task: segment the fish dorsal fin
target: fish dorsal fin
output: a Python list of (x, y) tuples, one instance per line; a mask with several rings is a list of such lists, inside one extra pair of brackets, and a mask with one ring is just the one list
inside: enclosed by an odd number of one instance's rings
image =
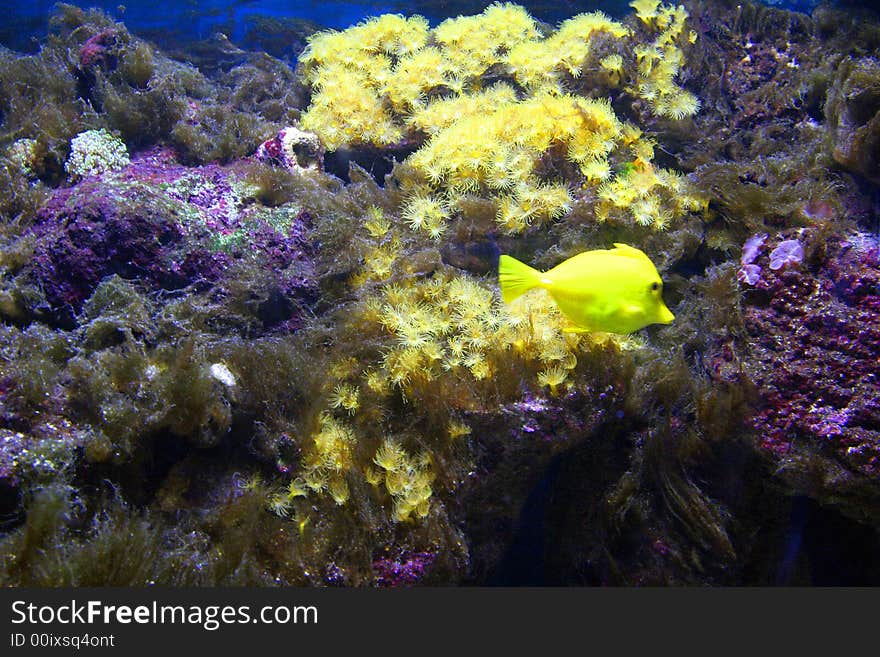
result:
[(612, 251), (612, 254), (636, 259), (644, 261), (651, 262), (647, 255), (639, 249), (623, 243), (614, 243), (615, 250)]

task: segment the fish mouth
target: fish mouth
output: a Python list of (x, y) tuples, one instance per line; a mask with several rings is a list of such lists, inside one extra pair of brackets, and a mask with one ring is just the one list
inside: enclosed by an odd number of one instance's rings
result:
[(659, 310), (657, 322), (663, 324), (670, 324), (675, 318), (672, 312), (663, 304)]

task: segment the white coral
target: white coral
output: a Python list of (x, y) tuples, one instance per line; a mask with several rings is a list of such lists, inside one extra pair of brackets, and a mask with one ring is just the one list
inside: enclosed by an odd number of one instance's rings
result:
[(120, 169), (129, 164), (130, 160), (125, 144), (118, 138), (103, 129), (85, 131), (72, 138), (70, 154), (64, 168), (72, 180), (76, 180), (86, 177)]

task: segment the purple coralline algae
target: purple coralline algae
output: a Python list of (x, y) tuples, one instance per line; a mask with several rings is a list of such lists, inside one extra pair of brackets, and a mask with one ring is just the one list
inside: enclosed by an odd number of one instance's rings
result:
[(372, 565), (378, 587), (399, 587), (417, 584), (423, 577), (426, 571), (435, 560), (436, 555), (428, 552), (416, 552), (414, 553), (403, 553), (396, 559), (384, 557), (375, 559)]
[(228, 233), (239, 226), (242, 207), (241, 192), (234, 187), (234, 172), (231, 168), (211, 164), (199, 167), (186, 167), (177, 163), (173, 151), (167, 148), (155, 148), (137, 155), (129, 166), (118, 175), (117, 179), (124, 184), (145, 185), (157, 188), (182, 207), (197, 215), (198, 222), (213, 230)]
[(313, 294), (314, 284), (307, 233), (311, 219), (307, 212), (294, 208), (276, 208), (270, 212), (245, 205), (243, 187), (234, 168), (215, 165), (191, 168), (178, 165), (169, 149), (155, 149), (137, 156), (121, 171), (94, 176), (71, 187), (57, 190), (40, 212), (32, 234), (36, 237), (32, 269), (52, 308), (63, 315), (75, 314), (100, 281), (111, 274), (138, 280), (155, 289), (178, 289), (192, 284), (209, 285), (221, 281), (235, 262), (257, 260), (266, 276), (274, 277), (281, 294), (308, 297)]
[[(814, 268), (773, 268), (766, 274), (761, 287), (746, 296), (745, 320), (751, 338), (754, 363), (752, 378), (759, 388), (760, 408), (751, 421), (763, 449), (787, 463), (785, 471), (800, 481), (827, 482), (829, 494), (845, 498), (848, 483), (866, 478), (875, 482), (880, 476), (880, 331), (880, 262), (876, 248), (855, 248), (853, 239), (838, 239), (826, 244), (826, 257)], [(784, 246), (785, 259), (803, 256), (802, 246)], [(808, 463), (810, 472), (800, 472), (796, 463)], [(819, 464), (827, 476), (818, 473)], [(780, 247), (795, 241), (787, 239)]]
[(59, 190), (40, 211), (34, 233), (36, 240), (33, 268), (50, 304), (55, 308), (70, 308), (76, 311), (104, 277), (114, 274), (148, 281), (156, 287), (177, 288), (187, 284), (187, 275), (171, 252), (182, 240), (182, 228), (175, 219), (177, 209), (169, 207), (166, 199), (153, 190), (131, 187), (111, 194), (101, 180), (91, 179), (75, 187)]
[(114, 29), (105, 29), (91, 37), (84, 43), (79, 52), (79, 61), (81, 69), (86, 69), (93, 66), (99, 66), (106, 69), (114, 68), (117, 63), (117, 55), (119, 36)]

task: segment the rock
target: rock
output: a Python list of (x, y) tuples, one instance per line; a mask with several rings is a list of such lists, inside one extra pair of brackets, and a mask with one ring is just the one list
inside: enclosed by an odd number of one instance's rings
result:
[[(809, 495), (822, 504), (839, 507), (843, 514), (858, 520), (880, 521), (880, 365), (876, 357), (880, 350), (880, 263), (876, 239), (864, 235), (838, 236), (826, 245), (826, 255), (817, 266), (779, 269), (765, 268), (757, 289), (746, 294), (745, 320), (751, 339), (752, 360), (748, 370), (759, 389), (760, 405), (751, 422), (763, 449), (778, 461), (780, 475), (795, 491)], [(756, 262), (765, 265), (768, 255), (761, 255)]]
[(829, 91), (825, 107), (825, 114), (828, 120), (831, 153), (835, 161), (842, 166), (864, 176), (875, 183), (880, 183), (880, 65), (873, 57), (857, 60), (847, 60), (841, 64), (835, 83)]

